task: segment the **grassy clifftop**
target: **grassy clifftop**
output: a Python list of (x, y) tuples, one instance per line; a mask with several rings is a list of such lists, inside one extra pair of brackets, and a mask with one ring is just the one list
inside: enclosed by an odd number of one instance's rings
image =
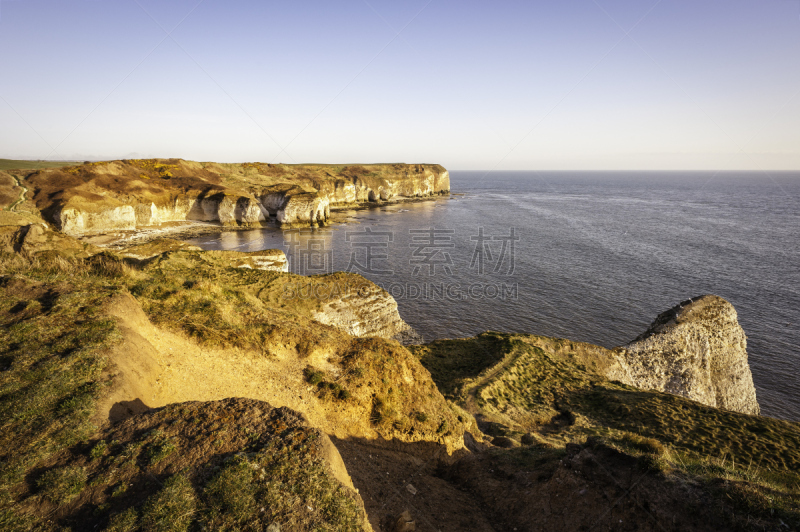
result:
[(0, 171), (15, 171), (36, 170), (46, 168), (55, 168), (75, 165), (77, 162), (67, 161), (53, 161), (31, 160), (0, 159)]
[(413, 349), (446, 396), (477, 417), (480, 429), (510, 447), (529, 446), (509, 452), (522, 456), (536, 456), (536, 449), (563, 449), (576, 442), (591, 441), (639, 458), (644, 468), (657, 471), (666, 482), (692, 482), (725, 499), (731, 506), (721, 511), (728, 527), (745, 529), (748, 520), (779, 518), (795, 527), (800, 526), (800, 424), (713, 408), (675, 395), (638, 389), (605, 378), (591, 368), (604, 364), (602, 348), (576, 342), (534, 336), (485, 333), (475, 338), (439, 341)]
[[(323, 434), (434, 442), (452, 449), (459, 447), (465, 423), (437, 391), (427, 371), (398, 343), (380, 338), (358, 339), (312, 320), (312, 311), (322, 303), (314, 298), (285, 298), (287, 286), (307, 280), (299, 276), (236, 267), (241, 254), (205, 253), (174, 246), (145, 260), (127, 258), (79, 245), (51, 249), (52, 239), (42, 238), (41, 249), (7, 247), (0, 259), (0, 529), (11, 530), (108, 527), (112, 530), (188, 530), (202, 526), (265, 530), (272, 522), (296, 530), (335, 530), (368, 529), (359, 498), (349, 481), (334, 448), (308, 443)], [(315, 276), (314, 283), (355, 290), (380, 290), (355, 274)], [(253, 412), (272, 412), (270, 405), (289, 406), (297, 413), (280, 414), (274, 424), (265, 427)], [(227, 397), (248, 397), (252, 403), (218, 403)]]
[(204, 252), (177, 242), (152, 243), (114, 255), (64, 235), (20, 223), (0, 230), (0, 527), (4, 530), (199, 530), (204, 529), (283, 530), (394, 530), (398, 521), (416, 520), (417, 530), (788, 530), (800, 528), (800, 424), (712, 408), (682, 397), (630, 387), (605, 377), (613, 363), (604, 348), (562, 339), (495, 333), (408, 348), (385, 338), (357, 338), (313, 318), (327, 299), (299, 296), (298, 286), (316, 282), (327, 294), (378, 288), (361, 277), (345, 273), (308, 277), (238, 267), (242, 253)]

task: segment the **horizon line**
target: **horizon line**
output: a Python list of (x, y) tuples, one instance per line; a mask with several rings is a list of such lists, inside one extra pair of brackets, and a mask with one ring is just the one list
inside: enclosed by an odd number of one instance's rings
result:
[[(353, 165), (417, 164), (428, 165), (436, 165), (444, 167), (447, 171), (470, 172), (485, 172), (485, 174), (511, 172), (549, 172), (553, 173), (564, 172), (705, 172), (710, 173), (759, 172), (796, 173), (800, 172), (800, 168), (790, 169), (762, 168), (724, 169), (676, 168), (664, 169), (652, 168), (597, 168), (593, 169), (581, 168), (570, 168), (562, 169), (546, 168), (496, 169), (466, 168), (449, 168), (441, 163), (423, 162), (414, 162), (410, 163), (397, 161), (385, 162), (349, 162), (345, 163), (331, 162), (269, 163), (258, 161), (244, 161), (229, 162), (208, 160), (204, 161), (189, 159), (184, 159), (180, 157), (135, 157), (147, 159), (178, 159), (187, 161), (216, 163), (221, 164), (240, 164), (249, 163), (278, 164), (287, 166), (320, 165), (330, 166)], [(0, 161), (22, 161), (36, 163), (63, 163), (104, 162), (131, 160), (131, 158), (52, 159), (42, 159), (10, 158), (0, 157)]]

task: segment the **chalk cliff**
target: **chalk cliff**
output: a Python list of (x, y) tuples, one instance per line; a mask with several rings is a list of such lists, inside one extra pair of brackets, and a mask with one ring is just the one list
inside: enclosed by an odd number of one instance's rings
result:
[(422, 339), (400, 316), (396, 300), (387, 292), (379, 287), (369, 284), (364, 284), (358, 292), (346, 294), (323, 303), (320, 309), (313, 311), (314, 319), (324, 324), (332, 326), (354, 336), (363, 337), (375, 337), (395, 339), (406, 345), (411, 344), (422, 343)]
[(440, 165), (411, 165), (403, 164), (338, 166), (326, 165), (275, 165), (256, 163), (234, 164), (201, 163), (176, 159), (150, 159), (113, 161), (39, 170), (22, 176), (21, 182), (32, 191), (33, 203), (46, 220), (53, 222), (64, 233), (75, 236), (122, 230), (130, 230), (177, 221), (205, 221), (238, 226), (259, 226), (271, 220), (281, 225), (310, 226), (324, 225), (329, 221), (331, 209), (368, 202), (399, 201), (435, 196), (449, 192), (449, 173)]
[(707, 405), (743, 413), (758, 414), (759, 409), (746, 349), (746, 336), (738, 322), (736, 310), (728, 301), (713, 295), (706, 295), (686, 301), (659, 315), (646, 332), (617, 351), (627, 375), (626, 383), (645, 389), (654, 389), (686, 397)]

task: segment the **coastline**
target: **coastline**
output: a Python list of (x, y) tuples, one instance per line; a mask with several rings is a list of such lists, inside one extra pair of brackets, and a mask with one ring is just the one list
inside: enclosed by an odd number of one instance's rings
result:
[(228, 225), (217, 222), (194, 221), (168, 222), (154, 226), (132, 230), (123, 230), (106, 233), (88, 235), (78, 238), (83, 242), (110, 250), (120, 250), (132, 245), (145, 244), (160, 239), (167, 238), (177, 240), (184, 240), (214, 233), (246, 231), (257, 229), (285, 230), (306, 228), (333, 227), (351, 222), (349, 213), (383, 208), (388, 206), (435, 201), (446, 201), (459, 194), (450, 194), (415, 198), (406, 198), (344, 204), (331, 206), (331, 216), (326, 224), (321, 225), (297, 224), (279, 224), (273, 219), (260, 225)]

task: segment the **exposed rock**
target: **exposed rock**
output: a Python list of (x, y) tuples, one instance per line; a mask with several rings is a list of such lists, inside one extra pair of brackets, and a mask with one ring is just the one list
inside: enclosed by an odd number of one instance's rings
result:
[(74, 236), (93, 234), (117, 230), (133, 230), (143, 227), (148, 227), (170, 222), (183, 221), (214, 221), (226, 225), (258, 226), (268, 218), (268, 213), (254, 197), (224, 194), (217, 194), (210, 197), (193, 197), (189, 195), (171, 200), (168, 204), (159, 206), (154, 203), (138, 203), (109, 207), (108, 203), (113, 202), (113, 198), (107, 198), (105, 202), (94, 205), (86, 205), (82, 200), (71, 200), (55, 214), (54, 220), (62, 232)]
[(11, 253), (17, 253), (30, 258), (41, 252), (56, 252), (61, 255), (84, 258), (98, 251), (94, 246), (88, 245), (52, 230), (44, 222), (25, 225), (6, 225), (0, 226), (0, 251)]
[(261, 251), (237, 254), (234, 260), (234, 265), (239, 268), (257, 269), (258, 270), (269, 271), (288, 272), (288, 261), (284, 251), (277, 249), (270, 249)]
[(759, 414), (759, 409), (747, 355), (745, 334), (738, 322), (736, 310), (729, 302), (717, 296), (707, 295), (686, 301), (659, 315), (646, 332), (624, 347), (620, 353), (627, 368), (629, 384), (646, 389), (653, 389), (687, 397), (707, 405), (750, 414)]
[(737, 320), (737, 313), (731, 304), (720, 297), (709, 295), (689, 300), (659, 315), (647, 331), (628, 345), (610, 350), (594, 345), (566, 340), (532, 336), (530, 341), (545, 350), (566, 357), (574, 363), (583, 365), (607, 378), (640, 388), (656, 390), (686, 397), (707, 405), (750, 414), (758, 414), (759, 410), (746, 350), (746, 337)]
[(416, 530), (416, 524), (414, 520), (412, 520), (410, 513), (404, 510), (398, 518), (395, 523), (394, 532), (412, 532)]
[(97, 212), (93, 212), (76, 208), (64, 208), (57, 213), (54, 220), (61, 231), (69, 235), (76, 236), (96, 232), (118, 230), (132, 230), (136, 228), (136, 219), (134, 207), (129, 205), (120, 205)]
[[(282, 225), (320, 226), (328, 222), (332, 206), (374, 201), (395, 201), (432, 196), (449, 192), (449, 173), (439, 165), (373, 165), (344, 167), (320, 165), (267, 165), (259, 163), (230, 165), (186, 161), (153, 159), (87, 163), (73, 167), (46, 169), (30, 173), (20, 182), (33, 191), (33, 203), (46, 219), (54, 222), (62, 232), (75, 236), (88, 235), (120, 230), (133, 230), (177, 221), (204, 221), (239, 226), (256, 227), (273, 220)], [(5, 197), (11, 198), (16, 191), (14, 179), (0, 184)]]
[(304, 225), (324, 225), (330, 216), (330, 201), (326, 196), (316, 193), (305, 193), (287, 197), (281, 209), (277, 213), (277, 221), (284, 225), (300, 223)]
[(416, 345), (420, 345), (425, 343), (424, 337), (415, 330), (409, 326), (408, 329), (403, 330), (393, 336), (393, 339), (397, 340), (400, 343), (407, 346)]
[(313, 312), (314, 319), (324, 324), (333, 326), (354, 336), (369, 337), (395, 338), (405, 344), (415, 343), (419, 336), (400, 316), (396, 300), (389, 293), (373, 284), (365, 283), (358, 287), (344, 286), (340, 293), (327, 295), (328, 301), (324, 302), (319, 310)]

